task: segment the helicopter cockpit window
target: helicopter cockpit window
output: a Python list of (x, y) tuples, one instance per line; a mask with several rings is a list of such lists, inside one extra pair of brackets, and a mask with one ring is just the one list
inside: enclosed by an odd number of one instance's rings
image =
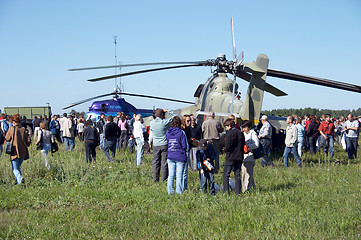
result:
[(201, 93), (204, 86), (204, 84), (200, 84), (197, 88), (194, 94), (194, 97), (199, 97)]

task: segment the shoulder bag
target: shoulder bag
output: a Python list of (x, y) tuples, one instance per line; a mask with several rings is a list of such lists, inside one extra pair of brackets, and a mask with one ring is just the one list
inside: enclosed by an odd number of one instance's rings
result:
[(261, 143), (260, 141), (259, 143), (259, 147), (255, 149), (252, 150), (253, 155), (254, 159), (258, 159), (266, 155), (266, 153), (262, 144)]
[[(13, 144), (9, 142), (8, 141), (5, 147), (5, 150), (6, 154), (11, 154), (13, 151)], [(11, 141), (12, 142), (14, 142), (14, 137), (16, 129), (15, 125), (14, 128), (14, 130), (13, 135)]]
[(36, 150), (41, 150), (43, 147), (43, 132), (40, 128), (41, 134), (40, 140), (37, 144)]

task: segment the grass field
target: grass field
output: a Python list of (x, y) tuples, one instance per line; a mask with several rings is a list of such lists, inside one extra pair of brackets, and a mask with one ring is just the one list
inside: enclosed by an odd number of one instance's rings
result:
[[(32, 145), (31, 150), (31, 158), (23, 163), (22, 169), (26, 182), (26, 187), (16, 186), (8, 156), (3, 154), (0, 163), (0, 239), (361, 239), (361, 169), (360, 158), (348, 162), (346, 153), (337, 147), (335, 158), (341, 160), (338, 165), (324, 161), (320, 155), (313, 157), (306, 153), (303, 157), (305, 161), (302, 169), (297, 168), (292, 159), (290, 168), (284, 169), (280, 156), (274, 156), (275, 168), (261, 168), (259, 162), (256, 163), (255, 172), (256, 190), (236, 197), (233, 193), (229, 195), (218, 193), (215, 197), (200, 192), (198, 172), (189, 171), (189, 190), (183, 194), (168, 196), (165, 183), (152, 183), (151, 155), (145, 155), (144, 164), (138, 169), (135, 165), (134, 156), (126, 151), (117, 153), (115, 162), (108, 164), (103, 153), (98, 151), (96, 165), (86, 165), (83, 145), (78, 142), (74, 152), (64, 152), (63, 148), (50, 159), (51, 168), (49, 172), (45, 167), (39, 151)], [(222, 184), (221, 173), (216, 176), (216, 183)], [(224, 163), (224, 155), (220, 160)]]

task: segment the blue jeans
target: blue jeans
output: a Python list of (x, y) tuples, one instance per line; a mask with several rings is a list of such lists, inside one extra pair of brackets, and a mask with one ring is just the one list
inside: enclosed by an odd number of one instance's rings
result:
[(190, 153), (191, 152), (187, 151), (187, 162), (185, 164), (183, 172), (183, 190), (186, 191), (188, 186), (187, 176), (188, 174), (188, 166), (190, 161), (189, 157), (191, 156), (189, 155)]
[(136, 165), (139, 166), (140, 166), (141, 163), (144, 155), (144, 142), (142, 142), (140, 138), (135, 138), (136, 144), (137, 144), (136, 151)]
[(0, 158), (1, 158), (3, 151), (3, 145), (0, 145)]
[(43, 157), (45, 165), (46, 168), (50, 169), (50, 165), (48, 165), (47, 158), (48, 153), (51, 152), (51, 145), (49, 144), (45, 144), (42, 149), (41, 152), (41, 154)]
[(208, 183), (211, 196), (216, 194), (214, 182), (214, 171), (204, 170), (204, 175), (200, 173), (199, 172), (200, 180), (200, 186), (202, 191), (206, 191), (207, 189), (207, 181), (208, 179)]
[(75, 143), (74, 138), (66, 137), (64, 137), (64, 146), (66, 151), (67, 151), (69, 147), (70, 152), (71, 151), (74, 149), (75, 145)]
[(301, 161), (302, 161), (298, 155), (297, 148), (298, 147), (290, 147), (286, 146), (284, 151), (283, 158), (284, 166), (286, 167), (290, 166), (288, 164), (288, 158), (290, 153), (292, 153), (295, 159), (298, 166), (301, 166)]
[(176, 174), (176, 192), (177, 194), (181, 194), (183, 191), (183, 172), (185, 164), (185, 162), (181, 162), (168, 159), (167, 158), (168, 166), (168, 172), (169, 170), (167, 186), (168, 194), (173, 194), (174, 192), (174, 180)]
[(271, 140), (267, 138), (262, 138), (260, 142), (262, 145), (265, 151), (266, 155), (260, 158), (261, 165), (262, 167), (267, 166), (273, 166), (273, 163), (271, 159), (270, 160), (271, 146)]
[(326, 134), (327, 138), (327, 140), (322, 136), (320, 136), (322, 145), (323, 145), (323, 149), (324, 153), (328, 156), (333, 157), (334, 153), (334, 139), (333, 135)]
[(23, 179), (21, 171), (21, 166), (23, 162), (23, 158), (19, 158), (15, 159), (11, 161), (12, 167), (13, 172), (16, 178), (18, 184), (21, 184), (21, 182)]
[(348, 156), (349, 160), (350, 159), (356, 158), (357, 154), (357, 137), (349, 137), (345, 136), (346, 144), (346, 149)]
[(131, 153), (133, 152), (134, 142), (135, 141), (133, 137), (131, 140), (130, 138), (128, 144), (129, 144), (128, 148), (129, 147), (130, 154)]
[(105, 137), (104, 133), (103, 133), (99, 135), (99, 150), (100, 150), (104, 149), (105, 143)]
[(106, 157), (109, 162), (113, 161), (112, 160), (110, 156), (109, 151), (109, 149), (112, 153), (113, 159), (115, 156), (116, 148), (117, 138), (115, 137), (110, 137), (109, 139), (105, 139), (104, 147), (103, 152), (104, 152)]

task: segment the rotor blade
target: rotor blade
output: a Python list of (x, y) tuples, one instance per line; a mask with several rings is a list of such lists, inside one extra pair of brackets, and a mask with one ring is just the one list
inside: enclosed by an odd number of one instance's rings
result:
[[(285, 96), (288, 94), (270, 84), (266, 82), (264, 87), (264, 91), (268, 92), (276, 96)], [(241, 78), (247, 81), (248, 82), (250, 82), (251, 76), (252, 75), (248, 73), (243, 71), (237, 71), (236, 76), (237, 74), (237, 77)]]
[(63, 108), (63, 110), (76, 106), (89, 101), (99, 98), (108, 96), (116, 94), (117, 93), (113, 92), (111, 93), (105, 94), (93, 97), (80, 101), (73, 103), (68, 106)]
[(327, 79), (314, 77), (286, 72), (281, 71), (272, 69), (268, 69), (267, 74), (269, 76), (281, 78), (289, 80), (293, 80), (312, 84), (324, 86), (333, 88), (346, 90), (348, 91), (357, 92), (361, 93), (361, 86), (356, 85)]
[(82, 68), (68, 69), (68, 71), (74, 71), (89, 70), (102, 69), (113, 68), (132, 67), (139, 66), (158, 65), (165, 65), (184, 64), (193, 64), (201, 62), (199, 61), (195, 61), (191, 62), (161, 62), (147, 63), (129, 64), (113, 65), (107, 66), (89, 67)]
[(119, 94), (121, 95), (125, 95), (139, 97), (149, 98), (156, 99), (164, 100), (169, 101), (184, 103), (190, 104), (194, 104), (194, 102), (185, 101), (181, 100), (166, 98), (153, 96), (147, 95), (138, 94), (126, 93), (123, 92)]
[(233, 15), (231, 18), (231, 23), (232, 39), (233, 55), (233, 60), (237, 62), (236, 48), (235, 45), (234, 29), (233, 20)]
[(168, 67), (149, 69), (145, 70), (137, 71), (126, 73), (114, 75), (102, 77), (101, 78), (89, 79), (88, 81), (94, 82), (113, 78), (126, 76), (138, 74), (150, 72), (163, 70), (181, 68), (188, 67), (201, 66), (206, 63), (204, 62), (200, 62), (196, 64), (182, 65)]

